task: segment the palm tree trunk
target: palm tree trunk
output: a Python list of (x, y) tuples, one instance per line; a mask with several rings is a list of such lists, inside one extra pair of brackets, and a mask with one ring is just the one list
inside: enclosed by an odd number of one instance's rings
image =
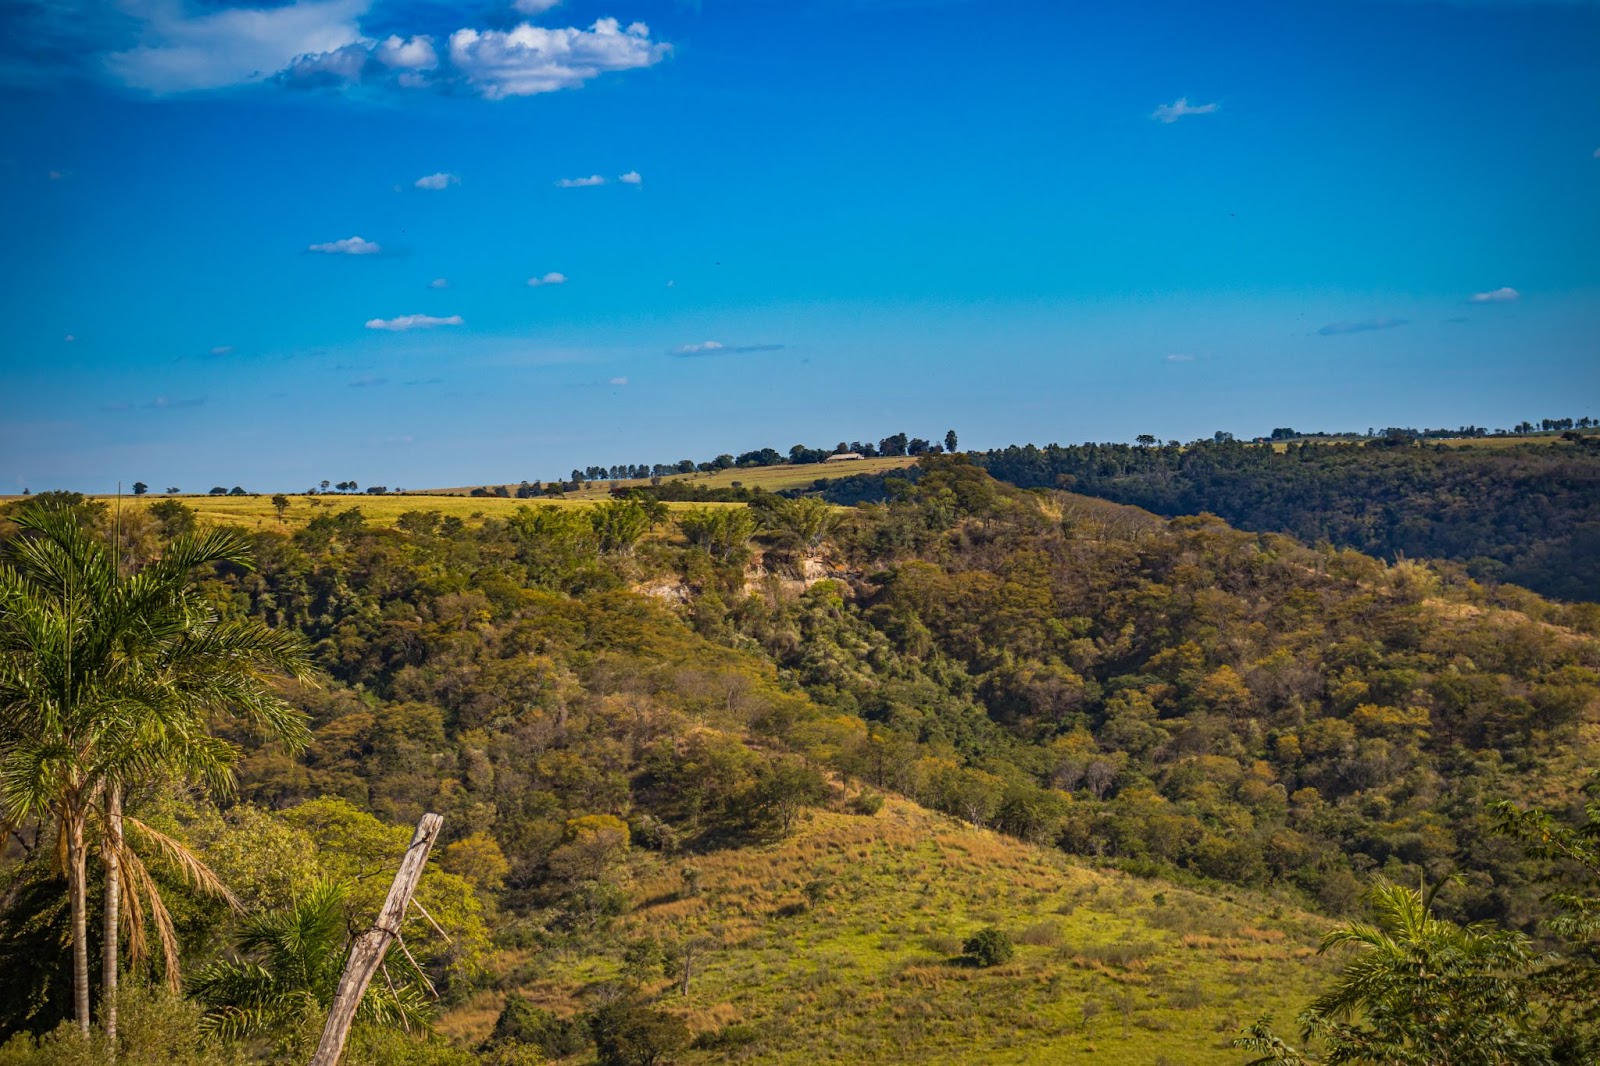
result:
[(89, 971), (86, 919), (86, 856), (84, 848), (84, 827), (82, 813), (74, 804), (65, 807), (67, 843), (67, 856), (73, 961), (74, 1020), (86, 1038), (90, 1030)]
[(119, 956), (120, 854), (123, 844), (122, 793), (120, 782), (113, 781), (107, 784), (105, 803), (106, 837), (104, 843), (105, 891), (103, 925), (103, 949), (102, 1004), (103, 1024), (108, 1043), (114, 1053), (117, 1036), (117, 999), (119, 976)]

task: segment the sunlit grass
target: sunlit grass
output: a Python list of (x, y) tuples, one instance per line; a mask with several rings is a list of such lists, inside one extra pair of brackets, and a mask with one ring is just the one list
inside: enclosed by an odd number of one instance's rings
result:
[[(508, 984), (562, 1014), (587, 1006), (586, 990), (618, 978), (621, 945), (636, 936), (710, 941), (687, 998), (665, 977), (649, 982), (648, 991), (702, 1033), (737, 1022), (753, 1025), (757, 1039), (741, 1048), (685, 1053), (681, 1062), (1156, 1063), (1238, 1063), (1241, 1055), (1226, 1046), (1240, 1027), (1267, 1011), (1287, 1021), (1310, 999), (1327, 966), (1313, 950), (1325, 922), (1268, 899), (1237, 891), (1219, 898), (1074, 863), (1064, 854), (968, 827), (892, 798), (873, 819), (819, 811), (787, 842), (668, 861), (651, 857), (630, 889), (635, 905), (607, 954), (533, 955), (508, 967)], [(965, 966), (957, 959), (963, 939), (987, 924), (1006, 930), (1017, 942), (1016, 958), (991, 970)], [(462, 1039), (482, 1039), (493, 1019), (489, 1003), (475, 1002), (445, 1020), (445, 1029)], [(683, 897), (680, 869), (686, 861), (701, 870), (702, 895)], [(821, 883), (819, 902), (807, 903), (806, 885)]]

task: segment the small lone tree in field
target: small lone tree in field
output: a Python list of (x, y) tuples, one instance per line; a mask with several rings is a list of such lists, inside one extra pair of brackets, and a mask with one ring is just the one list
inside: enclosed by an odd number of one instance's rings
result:
[(132, 486), (132, 490), (135, 496), (143, 496), (148, 490), (148, 485), (141, 481), (136, 481)]
[(1000, 929), (992, 927), (986, 927), (967, 939), (963, 947), (964, 955), (979, 967), (989, 967), (1003, 964), (1014, 956), (1014, 948), (1010, 937)]
[(279, 521), (283, 521), (285, 513), (290, 505), (288, 497), (281, 493), (272, 495), (271, 502)]

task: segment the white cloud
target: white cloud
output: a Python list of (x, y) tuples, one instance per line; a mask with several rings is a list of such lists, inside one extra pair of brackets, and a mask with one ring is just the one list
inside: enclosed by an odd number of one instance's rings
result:
[(443, 277), (439, 277), (430, 281), (428, 287), (437, 290), (448, 289), (450, 286), (449, 280)]
[(441, 190), (458, 183), (460, 179), (457, 175), (441, 172), (421, 177), (414, 182), (414, 187), (418, 189), (431, 190)]
[(559, 5), (562, 0), (514, 0), (512, 7), (519, 12), (530, 15), (538, 15)]
[(75, 342), (77, 339), (75, 335), (71, 334), (68, 334), (63, 337), (64, 342), (69, 343)]
[(1172, 103), (1158, 106), (1152, 114), (1152, 118), (1164, 123), (1170, 124), (1185, 116), (1215, 113), (1221, 105), (1215, 102), (1191, 106), (1186, 97), (1181, 97)]
[(387, 67), (408, 70), (430, 70), (438, 66), (438, 58), (431, 37), (423, 35), (416, 36), (406, 40), (396, 35), (392, 35), (377, 45), (374, 51), (376, 58)]
[(451, 62), (481, 94), (491, 99), (538, 94), (576, 87), (603, 73), (651, 66), (666, 55), (671, 46), (650, 40), (648, 26), (637, 21), (624, 28), (613, 18), (601, 18), (586, 31), (575, 27), (544, 28), (525, 23), (508, 32), (459, 29), (449, 37)]
[(541, 276), (529, 278), (527, 282), (527, 286), (534, 287), (565, 284), (568, 280), (567, 276), (559, 272), (549, 272)]
[(608, 380), (608, 385), (619, 386), (627, 386), (630, 380), (626, 377), (614, 377)]
[(725, 345), (719, 341), (709, 340), (704, 342), (681, 345), (673, 351), (675, 355), (694, 355), (715, 353), (723, 349)]
[(381, 252), (381, 246), (375, 242), (368, 241), (358, 236), (352, 237), (330, 242), (313, 244), (308, 247), (309, 251), (328, 254), (365, 255), (377, 254)]
[(1177, 353), (1166, 355), (1165, 361), (1169, 363), (1181, 363), (1194, 361), (1195, 357), (1191, 354)]
[(208, 89), (265, 80), (289, 66), (297, 57), (326, 55), (362, 41), (357, 19), (369, 8), (370, 0), (307, 0), (272, 8), (228, 8), (189, 18), (174, 0), (150, 0), (134, 7), (143, 18), (141, 45), (104, 57), (108, 72), (127, 85), (160, 94)]
[(606, 183), (606, 179), (597, 174), (586, 177), (560, 179), (554, 183), (558, 188), (577, 188), (599, 186)]
[(1520, 299), (1520, 293), (1512, 287), (1501, 287), (1493, 290), (1476, 293), (1469, 298), (1470, 302), (1477, 303), (1510, 302)]
[(392, 331), (402, 331), (440, 326), (456, 326), (463, 325), (464, 321), (460, 315), (453, 315), (446, 317), (439, 317), (422, 314), (409, 314), (390, 319), (369, 319), (365, 324), (368, 329)]
[(217, 346), (210, 349), (208, 354), (213, 357), (222, 357), (231, 354), (236, 350), (232, 345), (225, 345), (223, 346)]
[(630, 171), (619, 176), (617, 180), (622, 183), (633, 185), (642, 185), (642, 176), (636, 171)]

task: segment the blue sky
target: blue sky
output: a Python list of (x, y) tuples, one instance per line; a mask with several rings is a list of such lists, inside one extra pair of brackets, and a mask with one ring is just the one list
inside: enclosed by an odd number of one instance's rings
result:
[(644, 462), (956, 428), (966, 447), (1298, 428), (1486, 424), (1600, 412), (1600, 4), (1590, 2), (1133, 4), (659, 0), (312, 0), (258, 7), (209, 0), (12, 0), (0, 14), (0, 203), (4, 378), (0, 378), (0, 491), (128, 485), (301, 489), (324, 478), (415, 487), (555, 477), (578, 465)]

